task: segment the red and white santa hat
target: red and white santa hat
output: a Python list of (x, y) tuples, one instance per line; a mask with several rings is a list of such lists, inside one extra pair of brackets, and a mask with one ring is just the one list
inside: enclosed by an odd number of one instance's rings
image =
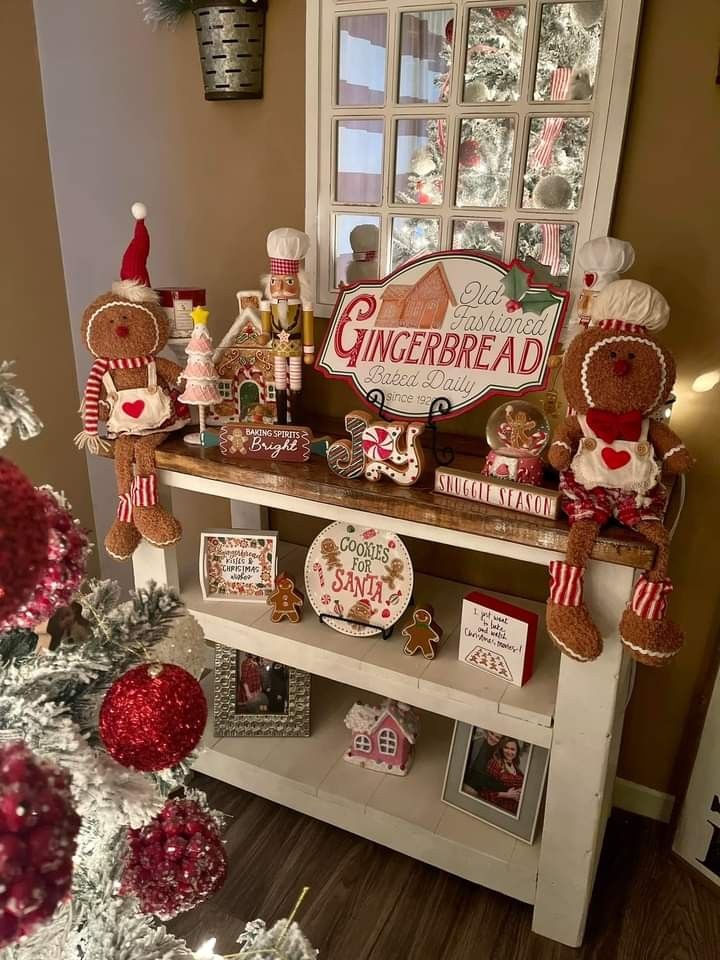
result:
[(595, 238), (585, 243), (578, 252), (578, 261), (583, 270), (583, 283), (585, 288), (594, 292), (602, 290), (610, 283), (618, 279), (620, 275), (631, 267), (635, 259), (635, 251), (631, 244), (626, 241), (607, 236)]
[(136, 201), (131, 208), (132, 215), (136, 220), (133, 236), (122, 258), (120, 280), (112, 283), (112, 292), (121, 298), (134, 302), (158, 302), (159, 296), (151, 287), (147, 267), (147, 261), (150, 249), (150, 239), (145, 223), (147, 212), (145, 204)]
[(664, 329), (669, 322), (670, 310), (668, 303), (661, 293), (651, 286), (640, 281), (629, 279), (619, 279), (608, 284), (595, 298), (591, 307), (591, 326), (619, 333), (636, 335), (647, 331), (654, 333)]
[(307, 234), (294, 228), (282, 227), (271, 231), (267, 238), (267, 252), (270, 259), (270, 270), (271, 274), (280, 276), (295, 275), (299, 274), (301, 266), (310, 245), (310, 239)]

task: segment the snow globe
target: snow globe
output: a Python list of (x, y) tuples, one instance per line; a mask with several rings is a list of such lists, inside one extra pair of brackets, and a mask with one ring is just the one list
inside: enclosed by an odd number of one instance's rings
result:
[(550, 426), (542, 410), (537, 406), (524, 401), (513, 400), (498, 407), (488, 419), (486, 436), (490, 449), (482, 472), (483, 476), (534, 485), (541, 483), (543, 476), (543, 465), (541, 454), (547, 445), (550, 437)]

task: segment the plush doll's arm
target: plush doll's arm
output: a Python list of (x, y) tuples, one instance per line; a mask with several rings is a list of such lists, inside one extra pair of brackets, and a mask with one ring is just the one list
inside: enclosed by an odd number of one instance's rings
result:
[(558, 470), (566, 470), (569, 466), (573, 455), (582, 436), (582, 432), (576, 417), (574, 415), (568, 417), (556, 428), (549, 451), (548, 457), (550, 464)]
[(178, 385), (178, 378), (183, 369), (180, 366), (171, 360), (161, 357), (156, 357), (156, 365), (159, 376), (170, 386), (174, 387)]
[(694, 462), (685, 446), (677, 435), (662, 421), (650, 420), (648, 436), (661, 462), (663, 473), (673, 475), (686, 473), (692, 466)]

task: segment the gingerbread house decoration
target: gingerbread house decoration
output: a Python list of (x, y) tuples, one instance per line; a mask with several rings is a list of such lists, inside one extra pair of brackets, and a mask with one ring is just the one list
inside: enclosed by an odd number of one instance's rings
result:
[(235, 422), (268, 424), (276, 422), (274, 367), (272, 352), (262, 336), (259, 320), (260, 291), (242, 291), (237, 294), (240, 313), (215, 351), (214, 360), (220, 378), (218, 386), (223, 399), (221, 403), (211, 408), (206, 419), (209, 424), (216, 425)]
[(343, 756), (346, 761), (375, 771), (402, 776), (407, 775), (411, 766), (419, 723), (417, 714), (407, 705), (391, 700), (385, 700), (378, 707), (356, 702), (345, 717), (345, 725), (352, 733), (352, 744)]
[(442, 326), (448, 306), (456, 306), (457, 302), (448, 281), (442, 263), (437, 263), (413, 285), (391, 284), (386, 287), (382, 295), (382, 303), (375, 322), (375, 326), (429, 329), (436, 329)]

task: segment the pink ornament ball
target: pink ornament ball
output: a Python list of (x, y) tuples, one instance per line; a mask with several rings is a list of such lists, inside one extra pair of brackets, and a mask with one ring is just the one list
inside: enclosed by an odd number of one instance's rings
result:
[(22, 471), (9, 461), (0, 457), (0, 629), (9, 629), (16, 625), (13, 618), (22, 604), (31, 597), (45, 569), (47, 560), (49, 530), (42, 497)]
[(158, 771), (174, 766), (186, 758), (197, 746), (205, 728), (208, 712), (207, 703), (200, 684), (189, 672), (176, 665), (152, 663), (136, 667), (127, 672), (112, 685), (104, 698), (100, 712), (99, 731), (108, 753), (123, 766), (145, 772)]
[(23, 742), (11, 742), (0, 747), (0, 949), (17, 942), (52, 917), (58, 905), (68, 898), (72, 882), (73, 860), (80, 820), (73, 807), (69, 775), (56, 766), (36, 758)]
[(223, 886), (227, 873), (227, 858), (215, 819), (195, 801), (185, 799), (168, 801), (162, 811), (148, 824), (141, 828), (128, 830), (128, 849), (121, 880), (120, 894), (126, 896), (131, 895), (136, 897), (143, 912), (167, 921), (205, 901)]

